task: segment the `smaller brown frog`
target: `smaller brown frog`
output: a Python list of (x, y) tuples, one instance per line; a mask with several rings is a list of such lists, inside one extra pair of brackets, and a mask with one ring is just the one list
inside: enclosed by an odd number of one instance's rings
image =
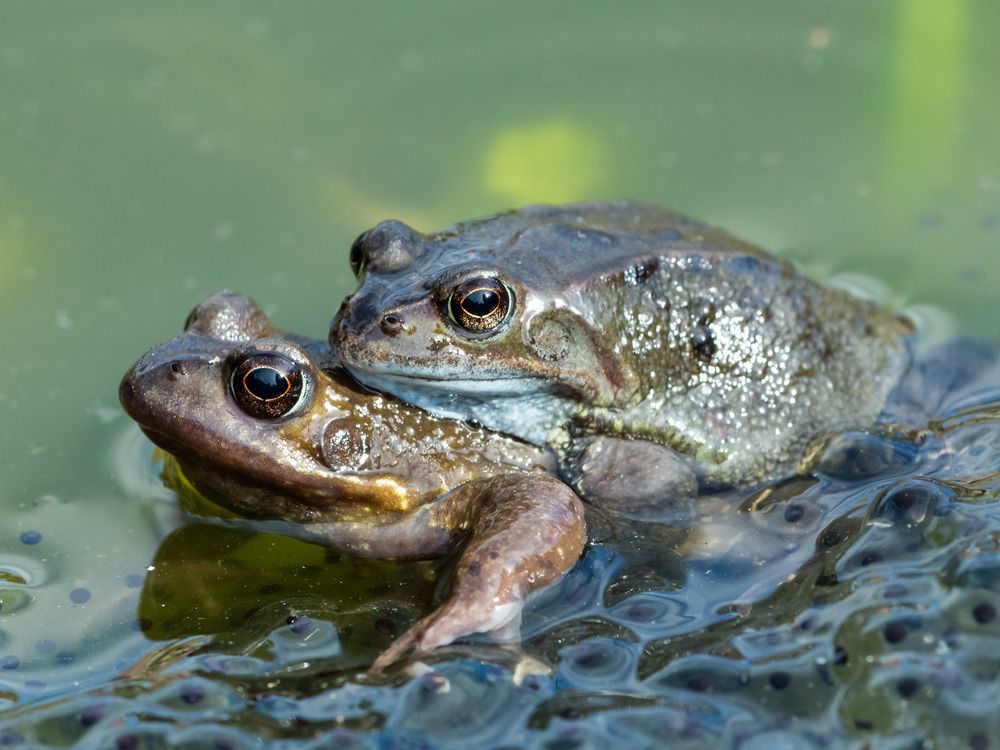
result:
[(174, 456), (193, 485), (209, 499), (248, 517), (289, 521), (292, 532), (358, 556), (408, 558), (440, 555), (464, 542), (449, 598), (436, 610), (417, 623), (376, 660), (374, 669), (383, 669), (411, 649), (420, 654), (470, 633), (494, 631), (518, 623), (525, 596), (560, 578), (577, 561), (585, 541), (583, 509), (578, 496), (555, 477), (552, 455), (522, 441), (435, 416), (389, 397), (365, 391), (335, 366), (327, 343), (283, 337), (252, 299), (221, 292), (198, 306), (189, 316), (183, 334), (145, 354), (126, 374), (120, 386), (120, 403), (153, 442)]

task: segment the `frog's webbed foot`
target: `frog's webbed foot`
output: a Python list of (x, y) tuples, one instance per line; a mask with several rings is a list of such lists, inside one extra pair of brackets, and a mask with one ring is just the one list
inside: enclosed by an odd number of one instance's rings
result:
[(503, 630), (508, 637), (516, 637), (519, 630), (520, 614), (523, 602), (519, 600), (507, 602), (496, 607), (487, 595), (479, 598), (456, 596), (452, 595), (442, 606), (416, 623), (377, 658), (372, 665), (371, 672), (381, 672), (410, 653), (414, 658), (471, 633)]
[(381, 671), (409, 652), (419, 655), (467, 634), (496, 631), (507, 627), (516, 632), (525, 598), (529, 594), (559, 579), (577, 561), (585, 542), (583, 507), (579, 499), (569, 487), (551, 476), (512, 475), (471, 482), (454, 491), (452, 501), (442, 506), (441, 514), (468, 513), (469, 538), (457, 564), (450, 596), (439, 608), (414, 625), (374, 662), (372, 671)]
[(596, 436), (575, 440), (573, 453), (564, 459), (562, 469), (567, 482), (589, 503), (615, 513), (642, 516), (663, 511), (687, 502), (697, 494), (698, 484), (695, 472), (689, 461), (668, 447), (648, 441), (606, 436)]

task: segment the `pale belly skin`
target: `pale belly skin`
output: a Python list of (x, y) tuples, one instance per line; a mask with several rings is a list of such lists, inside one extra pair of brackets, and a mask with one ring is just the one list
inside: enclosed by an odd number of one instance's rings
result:
[[(630, 202), (562, 206), (536, 206), (459, 225), (439, 233), (423, 235), (398, 222), (384, 222), (358, 239), (351, 251), (361, 284), (343, 304), (331, 327), (331, 343), (347, 369), (361, 382), (441, 415), (470, 420), (556, 451), (562, 476), (589, 500), (624, 510), (646, 509), (688, 497), (699, 490), (761, 482), (794, 470), (813, 441), (834, 430), (871, 424), (908, 365), (909, 323), (871, 303), (811, 281), (790, 264), (725, 233), (677, 214)], [(477, 290), (468, 314), (464, 294)], [(504, 304), (493, 316), (488, 313), (495, 299)]]
[[(360, 556), (406, 558), (442, 555), (457, 546), (462, 546), (449, 599), (399, 638), (372, 666), (377, 671), (410, 653), (421, 654), (464, 635), (516, 627), (525, 597), (561, 577), (577, 561), (585, 541), (583, 508), (576, 494), (553, 475), (552, 455), (525, 442), (431, 415), (393, 399), (362, 390), (342, 372), (330, 368), (332, 357), (326, 343), (283, 337), (254, 302), (239, 295), (224, 293), (211, 297), (191, 313), (182, 335), (148, 352), (124, 375), (119, 400), (153, 442), (172, 454), (194, 487), (208, 498), (249, 518), (282, 520), (281, 530)], [(282, 395), (285, 381), (271, 377), (280, 371), (294, 386)]]

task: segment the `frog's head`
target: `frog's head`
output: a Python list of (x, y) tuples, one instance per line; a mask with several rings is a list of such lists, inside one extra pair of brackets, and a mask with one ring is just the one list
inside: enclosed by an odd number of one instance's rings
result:
[[(145, 354), (126, 374), (118, 391), (122, 405), (153, 442), (175, 456), (193, 485), (208, 497), (245, 515), (302, 522), (328, 519), (347, 519), (403, 509), (421, 495), (441, 489), (415, 466), (402, 466), (392, 475), (378, 470), (370, 453), (372, 424), (364, 419), (379, 408), (376, 397), (361, 390), (341, 372), (323, 369), (333, 358), (325, 342), (298, 342), (279, 335), (271, 321), (251, 299), (231, 293), (220, 293), (206, 300), (189, 315), (183, 334)], [(411, 461), (425, 460), (416, 454)]]
[(556, 392), (577, 400), (597, 402), (621, 384), (617, 360), (595, 336), (587, 320), (594, 306), (614, 306), (614, 292), (603, 290), (602, 276), (620, 268), (622, 254), (640, 257), (644, 251), (654, 252), (683, 234), (668, 223), (675, 215), (658, 212), (659, 225), (648, 227), (650, 209), (624, 202), (616, 204), (584, 204), (572, 206), (536, 206), (463, 224), (436, 234), (424, 235), (397, 221), (386, 221), (361, 235), (350, 248), (351, 265), (360, 282), (357, 291), (343, 303), (332, 325), (330, 341), (347, 368), (362, 382), (443, 411), (444, 396), (431, 406), (420, 395), (435, 391), (478, 400)]

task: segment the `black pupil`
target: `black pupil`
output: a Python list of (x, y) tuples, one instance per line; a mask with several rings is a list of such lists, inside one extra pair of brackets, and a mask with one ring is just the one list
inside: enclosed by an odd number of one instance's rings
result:
[(490, 289), (481, 288), (473, 291), (466, 296), (462, 302), (462, 308), (468, 314), (477, 317), (485, 317), (495, 311), (499, 305), (499, 296), (495, 291)]
[(288, 392), (290, 385), (288, 380), (281, 372), (269, 367), (259, 367), (248, 373), (244, 378), (244, 383), (248, 391), (257, 398), (264, 400), (271, 400), (279, 397)]

